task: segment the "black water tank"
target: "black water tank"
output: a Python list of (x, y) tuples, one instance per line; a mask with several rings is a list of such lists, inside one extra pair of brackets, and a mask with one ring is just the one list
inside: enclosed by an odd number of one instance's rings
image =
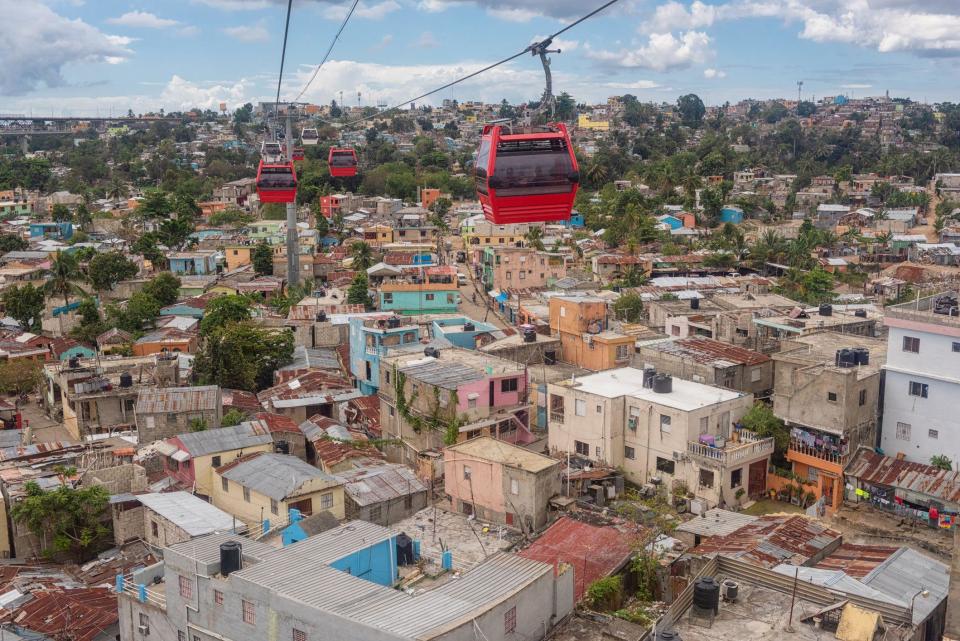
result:
[(821, 304), (819, 307), (819, 315), (821, 316), (828, 317), (832, 316), (833, 309), (831, 304)]
[(435, 347), (426, 347), (424, 350), (424, 355), (427, 357), (439, 358), (440, 354), (440, 350)]
[(854, 356), (855, 363), (858, 365), (869, 365), (869, 349), (862, 347), (858, 347), (851, 350)]
[(240, 543), (236, 541), (229, 541), (220, 544), (220, 574), (226, 577), (231, 573), (240, 570), (242, 566), (242, 548)]
[(843, 348), (837, 351), (835, 357), (835, 365), (842, 368), (855, 367), (857, 363), (856, 356), (852, 349)]
[(712, 577), (703, 577), (694, 584), (693, 605), (703, 610), (711, 610), (717, 613), (718, 611), (720, 596), (720, 584)]
[(698, 310), (700, 307), (700, 301), (698, 297), (694, 297), (690, 299), (690, 309), (694, 310)]
[(536, 331), (532, 328), (527, 328), (529, 329), (524, 329), (522, 335), (524, 343), (525, 342), (531, 343), (536, 342), (537, 338)]
[(387, 328), (399, 328), (401, 324), (400, 318), (396, 317), (391, 317), (387, 319)]
[(655, 368), (649, 367), (643, 369), (643, 375), (642, 384), (644, 388), (653, 388), (653, 383), (654, 377), (656, 376), (656, 372)]
[(659, 394), (672, 393), (672, 376), (660, 373), (654, 376), (652, 384), (652, 388), (654, 392)]
[(463, 326), (463, 331), (466, 332), (471, 332), (476, 331), (476, 327), (474, 323), (470, 322), (465, 322)]
[(864, 309), (858, 309), (854, 311), (854, 313), (855, 317), (862, 318), (867, 318), (867, 311)]
[(413, 542), (411, 538), (403, 532), (396, 536), (397, 562), (401, 566), (413, 564), (415, 560), (413, 552)]
[(319, 322), (326, 322), (327, 320), (327, 315), (325, 311), (319, 311), (316, 316), (316, 321)]
[(656, 635), (655, 641), (682, 641), (679, 633), (672, 630), (659, 630)]
[(128, 388), (132, 387), (133, 383), (133, 376), (129, 373), (125, 372), (120, 375), (119, 382), (119, 386), (122, 388)]
[(68, 362), (68, 366), (70, 369), (74, 369), (79, 368), (80, 361), (79, 357), (71, 357)]
[(275, 443), (275, 452), (282, 454), (289, 455), (290, 451), (289, 442), (284, 440), (280, 440)]

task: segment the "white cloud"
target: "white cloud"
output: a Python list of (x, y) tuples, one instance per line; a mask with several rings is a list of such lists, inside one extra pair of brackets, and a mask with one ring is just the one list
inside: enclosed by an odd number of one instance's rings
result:
[(392, 43), (395, 37), (391, 34), (385, 34), (381, 39), (379, 43), (370, 47), (371, 51), (378, 51), (384, 49)]
[(246, 43), (265, 42), (270, 39), (269, 33), (263, 21), (253, 25), (242, 25), (224, 28), (224, 33), (235, 39)]
[(530, 21), (540, 15), (538, 12), (522, 8), (506, 7), (487, 8), (487, 13), (493, 17), (506, 21), (512, 22), (525, 23)]
[(706, 68), (703, 72), (704, 77), (708, 79), (721, 79), (726, 77), (726, 72), (716, 69), (710, 68)]
[(869, 89), (873, 87), (873, 84), (853, 83), (844, 84), (840, 85), (841, 88), (846, 89)]
[(435, 48), (439, 46), (439, 42), (430, 31), (423, 31), (414, 46), (421, 48)]
[(62, 74), (63, 68), (70, 63), (116, 63), (128, 59), (133, 53), (127, 46), (134, 40), (126, 37), (109, 35), (81, 20), (65, 18), (41, 3), (24, 0), (0, 0), (0, 58), (0, 95), (10, 96), (23, 94), (44, 87), (56, 87), (66, 84)]
[(641, 81), (629, 82), (612, 82), (604, 83), (603, 86), (612, 89), (637, 90), (645, 90), (662, 88), (660, 84), (656, 82), (647, 80), (639, 80)]
[[(352, 17), (379, 20), (383, 18), (387, 15), (401, 8), (400, 4), (394, 0), (384, 0), (380, 2), (372, 4), (368, 4), (364, 2), (359, 2)], [(346, 16), (349, 10), (349, 3), (331, 4), (327, 6), (321, 11), (324, 18), (332, 20), (343, 20)]]
[(230, 105), (242, 104), (248, 100), (253, 87), (252, 81), (245, 79), (241, 79), (231, 84), (225, 83), (218, 83), (212, 84), (191, 82), (175, 74), (161, 92), (159, 100), (164, 107), (169, 110), (183, 110), (195, 107), (217, 109), (221, 101), (225, 101)]
[(654, 12), (653, 16), (645, 25), (646, 30), (653, 32), (667, 32), (677, 30), (701, 29), (712, 25), (717, 17), (717, 7), (713, 5), (708, 5), (696, 0), (688, 8), (679, 2), (672, 1), (657, 7)]
[[(528, 0), (520, 5), (514, 0), (419, 0), (417, 6), (422, 10), (430, 12), (437, 12), (442, 11), (448, 7), (460, 4), (471, 4), (486, 9), (488, 14), (497, 18), (517, 22), (526, 22), (538, 16), (544, 16), (561, 19), (578, 18), (595, 7), (585, 5), (582, 0)], [(609, 13), (614, 9), (608, 9)]]
[(178, 21), (170, 19), (162, 18), (150, 12), (132, 11), (124, 14), (118, 17), (108, 19), (106, 22), (112, 24), (136, 28), (157, 29), (162, 29), (178, 25)]
[(220, 9), (231, 10), (257, 10), (267, 8), (272, 4), (276, 4), (276, 2), (271, 3), (269, 0), (194, 0), (194, 2)]
[(177, 35), (185, 37), (192, 37), (200, 34), (200, 29), (193, 25), (188, 25), (177, 30)]
[(705, 63), (712, 55), (710, 47), (711, 39), (706, 33), (697, 31), (687, 31), (677, 37), (670, 33), (651, 33), (645, 45), (616, 51), (604, 50), (596, 50), (588, 47), (586, 53), (589, 58), (612, 66), (630, 68), (643, 68), (661, 72), (687, 68), (692, 65)]

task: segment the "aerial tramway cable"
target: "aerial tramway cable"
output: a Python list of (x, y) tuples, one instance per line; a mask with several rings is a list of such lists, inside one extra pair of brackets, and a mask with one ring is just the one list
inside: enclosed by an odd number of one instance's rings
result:
[(358, 5), (359, 0), (355, 0), (340, 26), (321, 61), (314, 71), (309, 80), (297, 95), (292, 102), (298, 101), (309, 88), (330, 55), (335, 45)]

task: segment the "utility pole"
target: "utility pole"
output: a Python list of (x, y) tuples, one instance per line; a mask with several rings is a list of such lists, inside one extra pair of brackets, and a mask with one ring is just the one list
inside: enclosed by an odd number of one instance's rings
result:
[[(287, 245), (287, 279), (288, 287), (299, 285), (299, 265), (298, 242), (297, 213), (297, 202), (286, 203)], [(292, 110), (292, 105), (288, 103), (286, 111), (286, 151), (287, 161), (292, 165), (293, 159)]]

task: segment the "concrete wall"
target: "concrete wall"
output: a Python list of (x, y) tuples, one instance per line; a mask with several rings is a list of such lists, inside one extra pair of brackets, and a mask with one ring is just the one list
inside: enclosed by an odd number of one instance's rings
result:
[(772, 360), (754, 366), (736, 365), (725, 367), (716, 367), (710, 363), (700, 363), (693, 360), (658, 350), (654, 347), (643, 347), (633, 360), (633, 367), (641, 368), (648, 364), (653, 365), (658, 371), (687, 380), (723, 387), (756, 395), (772, 389), (774, 377), (774, 364)]
[[(428, 503), (428, 495), (427, 490), (411, 494), (411, 501), (409, 508), (405, 497), (400, 497), (365, 506), (359, 506), (346, 494), (345, 499), (346, 520), (362, 520), (381, 525), (386, 527), (401, 521), (426, 507)], [(379, 516), (375, 518), (375, 507), (380, 507)]]
[[(286, 521), (291, 504), (310, 499), (313, 514), (326, 510), (339, 519), (343, 519), (345, 515), (344, 494), (342, 485), (331, 484), (323, 479), (316, 479), (307, 482), (296, 496), (277, 502), (277, 512), (273, 513), (270, 497), (255, 491), (249, 491), (250, 501), (245, 500), (242, 486), (233, 481), (228, 481), (228, 489), (224, 491), (222, 477), (214, 472), (212, 487), (211, 502), (217, 507), (232, 515), (253, 529), (259, 525), (262, 519), (268, 519), (272, 522)], [(322, 508), (322, 496), (328, 494), (333, 498), (332, 507)]]
[(147, 486), (147, 476), (146, 471), (142, 466), (135, 464), (123, 464), (121, 465), (84, 472), (81, 478), (81, 486), (87, 486), (95, 484), (103, 486), (110, 494), (132, 493), (145, 490)]
[[(215, 429), (221, 427), (222, 413), (222, 403), (218, 401), (216, 409), (187, 412), (182, 412), (143, 414), (136, 414), (136, 423), (140, 442), (150, 442), (168, 438), (191, 431), (191, 423), (193, 419), (199, 418), (206, 422), (206, 429)], [(153, 418), (152, 427), (149, 419)]]
[(114, 540), (117, 545), (121, 545), (126, 542), (138, 539), (144, 539), (145, 532), (144, 531), (145, 521), (144, 514), (147, 510), (142, 506), (132, 507), (128, 507), (123, 504), (113, 504), (111, 508), (113, 527)]

